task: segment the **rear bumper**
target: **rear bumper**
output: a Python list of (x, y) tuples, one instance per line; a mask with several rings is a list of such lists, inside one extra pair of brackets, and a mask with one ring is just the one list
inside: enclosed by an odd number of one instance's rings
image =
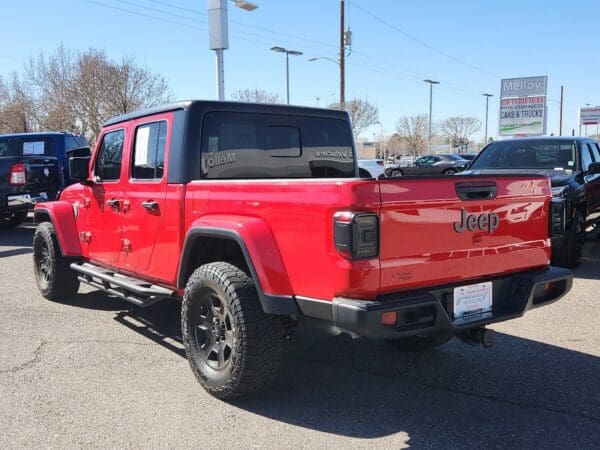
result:
[[(493, 308), (491, 312), (465, 319), (453, 319), (453, 290), (455, 285), (432, 290), (388, 295), (376, 301), (371, 301), (337, 298), (330, 302), (302, 299), (297, 299), (301, 311), (305, 315), (329, 321), (337, 328), (370, 338), (384, 338), (389, 339), (406, 337), (414, 335), (428, 335), (443, 331), (455, 333), (522, 316), (528, 310), (549, 304), (561, 298), (571, 289), (573, 276), (570, 270), (554, 267), (544, 269), (524, 272), (492, 280)], [(382, 324), (382, 315), (387, 312), (396, 312), (396, 324), (388, 325)]]
[(31, 210), (38, 203), (48, 201), (48, 195), (43, 193), (35, 194), (23, 193), (19, 193), (21, 194), (7, 195), (6, 200), (6, 206), (3, 212), (11, 212), (25, 210)]

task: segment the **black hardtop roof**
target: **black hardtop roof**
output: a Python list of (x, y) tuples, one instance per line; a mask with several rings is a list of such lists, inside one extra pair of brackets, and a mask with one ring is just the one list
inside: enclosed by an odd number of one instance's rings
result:
[(66, 135), (81, 136), (79, 134), (63, 131), (58, 132), (56, 131), (47, 131), (43, 132), (19, 133), (0, 134), (0, 138), (13, 138), (34, 137), (38, 137), (38, 138), (50, 136), (62, 136)]
[(529, 137), (525, 137), (513, 138), (501, 139), (494, 141), (489, 144), (496, 142), (512, 142), (541, 141), (560, 141), (569, 142), (578, 141), (589, 140), (593, 141), (594, 139), (590, 137), (580, 136), (533, 136)]
[(103, 126), (109, 126), (123, 122), (166, 112), (196, 108), (204, 110), (255, 113), (266, 113), (288, 115), (303, 115), (332, 118), (347, 120), (349, 115), (344, 111), (331, 109), (275, 104), (249, 103), (222, 101), (193, 100), (181, 101), (140, 110), (114, 117), (104, 123)]

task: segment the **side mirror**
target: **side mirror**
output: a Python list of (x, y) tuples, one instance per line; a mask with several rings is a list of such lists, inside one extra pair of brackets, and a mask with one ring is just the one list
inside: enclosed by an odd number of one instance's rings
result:
[(600, 162), (593, 162), (595, 163), (591, 163), (588, 167), (588, 173), (591, 174), (600, 174)]
[(85, 156), (81, 157), (69, 157), (69, 175), (71, 179), (76, 181), (83, 182), (87, 181), (89, 177), (89, 165), (91, 157), (89, 156)]

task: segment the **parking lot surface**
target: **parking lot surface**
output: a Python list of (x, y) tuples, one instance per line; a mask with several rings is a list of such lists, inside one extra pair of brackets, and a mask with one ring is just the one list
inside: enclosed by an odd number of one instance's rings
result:
[(31, 244), (34, 226), (30, 223), (14, 230), (0, 231), (0, 447), (217, 447), (293, 447), (446, 448), (450, 447), (533, 448), (599, 448), (600, 432), (600, 242), (587, 242), (584, 265), (577, 269), (572, 292), (563, 300), (513, 321), (492, 326), (497, 332), (496, 346), (485, 349), (454, 342), (426, 354), (402, 354), (380, 342), (354, 341), (344, 336), (330, 337), (303, 330), (290, 342), (281, 376), (273, 387), (259, 395), (227, 403), (212, 398), (201, 389), (188, 366), (180, 339), (178, 302), (162, 302), (144, 310), (83, 286), (78, 296), (65, 304), (48, 302), (39, 295), (32, 277)]

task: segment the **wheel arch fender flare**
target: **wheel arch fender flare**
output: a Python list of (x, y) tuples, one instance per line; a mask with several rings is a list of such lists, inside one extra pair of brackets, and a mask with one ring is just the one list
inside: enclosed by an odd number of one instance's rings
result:
[(52, 223), (56, 232), (56, 236), (62, 255), (68, 257), (80, 257), (82, 253), (79, 237), (79, 233), (77, 227), (73, 207), (69, 202), (63, 201), (54, 201), (37, 204), (34, 209), (34, 222), (37, 223), (48, 221)]
[(211, 237), (234, 240), (239, 246), (255, 284), (263, 310), (267, 313), (288, 316), (297, 316), (301, 313), (294, 297), (288, 275), (275, 240), (268, 226), (263, 220), (256, 218), (235, 218), (214, 218), (214, 220), (203, 218), (196, 221), (189, 228), (185, 238), (178, 269), (177, 278), (177, 289), (183, 289), (187, 281), (186, 276), (189, 265), (193, 263), (193, 251), (196, 240)]

